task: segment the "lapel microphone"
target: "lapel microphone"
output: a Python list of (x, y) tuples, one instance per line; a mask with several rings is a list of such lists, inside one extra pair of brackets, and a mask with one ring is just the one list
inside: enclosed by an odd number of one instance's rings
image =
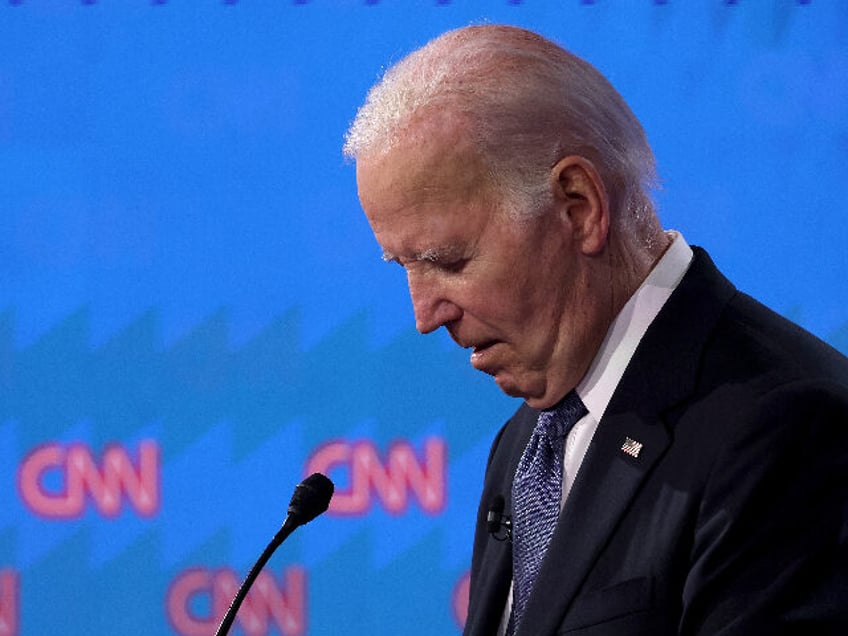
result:
[(511, 540), (511, 529), (512, 525), (511, 516), (503, 514), (505, 506), (505, 501), (503, 496), (499, 494), (493, 498), (487, 517), (487, 530), (495, 540), (500, 541)]
[(288, 509), (287, 516), (281, 528), (270, 542), (249, 572), (233, 600), (217, 631), (215, 636), (226, 636), (235, 619), (237, 611), (259, 573), (274, 552), (295, 529), (309, 522), (327, 510), (334, 491), (333, 482), (323, 474), (313, 473), (295, 487)]

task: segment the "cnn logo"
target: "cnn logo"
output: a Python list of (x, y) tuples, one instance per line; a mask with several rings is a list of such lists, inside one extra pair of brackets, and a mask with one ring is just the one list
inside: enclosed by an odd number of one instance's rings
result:
[(117, 517), (126, 503), (141, 517), (152, 517), (158, 512), (160, 503), (160, 479), (161, 463), (159, 446), (155, 441), (147, 440), (139, 443), (134, 456), (124, 447), (119, 445), (109, 445), (98, 458), (87, 444), (79, 443), (61, 444), (56, 442), (41, 445), (28, 454), (19, 467), (18, 476), (18, 490), (23, 501), (31, 511), (47, 519), (69, 519), (81, 517), (89, 500), (99, 513), (106, 517)]
[(373, 441), (366, 440), (350, 442), (338, 440), (325, 443), (314, 452), (307, 462), (306, 473), (319, 472), (327, 474), (342, 472), (347, 478), (348, 488), (337, 488), (329, 507), (329, 512), (338, 515), (357, 515), (367, 513), (374, 499), (378, 499), (389, 513), (399, 515), (407, 510), (411, 495), (415, 496), (421, 508), (429, 514), (438, 514), (444, 509), (446, 498), (446, 475), (447, 445), (443, 438), (433, 437), (425, 441), (420, 456), (408, 441), (396, 441), (389, 446), (385, 456), (380, 453)]
[[(220, 622), (239, 587), (239, 578), (234, 570), (227, 568), (210, 569), (204, 568), (190, 568), (176, 577), (167, 593), (166, 608), (168, 618), (175, 631), (182, 636), (210, 636)], [(302, 567), (294, 566), (285, 570), (278, 579), (268, 572), (264, 571), (259, 573), (237, 616), (236, 623), (246, 636), (265, 636), (275, 629), (285, 636), (303, 636), (306, 632), (306, 572)]]

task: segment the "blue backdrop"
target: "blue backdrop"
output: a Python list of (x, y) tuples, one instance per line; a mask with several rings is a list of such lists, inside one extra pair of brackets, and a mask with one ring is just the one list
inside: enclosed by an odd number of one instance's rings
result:
[(657, 155), (664, 188), (657, 195), (663, 222), (706, 248), (737, 285), (848, 353), (848, 220), (843, 200), (848, 168), (848, 5), (841, 2), (478, 1), (474, 0), (118, 1), (15, 0), (0, 8), (0, 635), (211, 635), (237, 584), (281, 523), (294, 484), (314, 468), (327, 471), (340, 491), (330, 512), (296, 533), (272, 560), (237, 625), (241, 634), (458, 634), (464, 615), (472, 526), (489, 441), (517, 404), (502, 395), (444, 335), (417, 336), (401, 270), (384, 265), (357, 202), (353, 169), (341, 156), (342, 135), (369, 87), (387, 65), (446, 29), (486, 20), (532, 27), (590, 60), (616, 84), (643, 122)]

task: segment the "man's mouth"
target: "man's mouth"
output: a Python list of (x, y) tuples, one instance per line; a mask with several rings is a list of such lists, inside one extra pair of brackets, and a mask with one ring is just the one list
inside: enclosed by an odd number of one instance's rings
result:
[(498, 341), (492, 340), (473, 345), (471, 348), (470, 362), (473, 367), (482, 371), (486, 371), (491, 368), (491, 362), (489, 352)]
[(473, 354), (481, 353), (489, 348), (494, 345), (496, 341), (492, 340), (475, 345), (471, 347)]

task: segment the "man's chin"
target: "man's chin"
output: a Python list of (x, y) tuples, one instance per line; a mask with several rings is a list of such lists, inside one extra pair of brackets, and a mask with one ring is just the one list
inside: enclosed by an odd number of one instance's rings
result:
[(487, 355), (472, 355), (471, 363), (474, 368), (492, 377), (502, 392), (511, 397), (522, 398), (529, 402), (535, 397), (543, 396), (547, 384), (545, 373), (524, 373), (524, 375), (517, 375), (514, 368), (499, 365), (492, 355), (487, 353)]
[(492, 375), (496, 383), (502, 392), (511, 397), (522, 398), (526, 398), (527, 396), (526, 388), (519, 385), (513, 376), (502, 372), (497, 372), (489, 374)]
[(496, 383), (502, 392), (511, 397), (524, 399), (528, 405), (534, 408), (547, 408), (558, 401), (561, 397), (554, 399), (547, 395), (545, 389), (548, 386), (544, 378), (533, 378), (521, 380), (510, 374), (500, 372), (492, 374)]

